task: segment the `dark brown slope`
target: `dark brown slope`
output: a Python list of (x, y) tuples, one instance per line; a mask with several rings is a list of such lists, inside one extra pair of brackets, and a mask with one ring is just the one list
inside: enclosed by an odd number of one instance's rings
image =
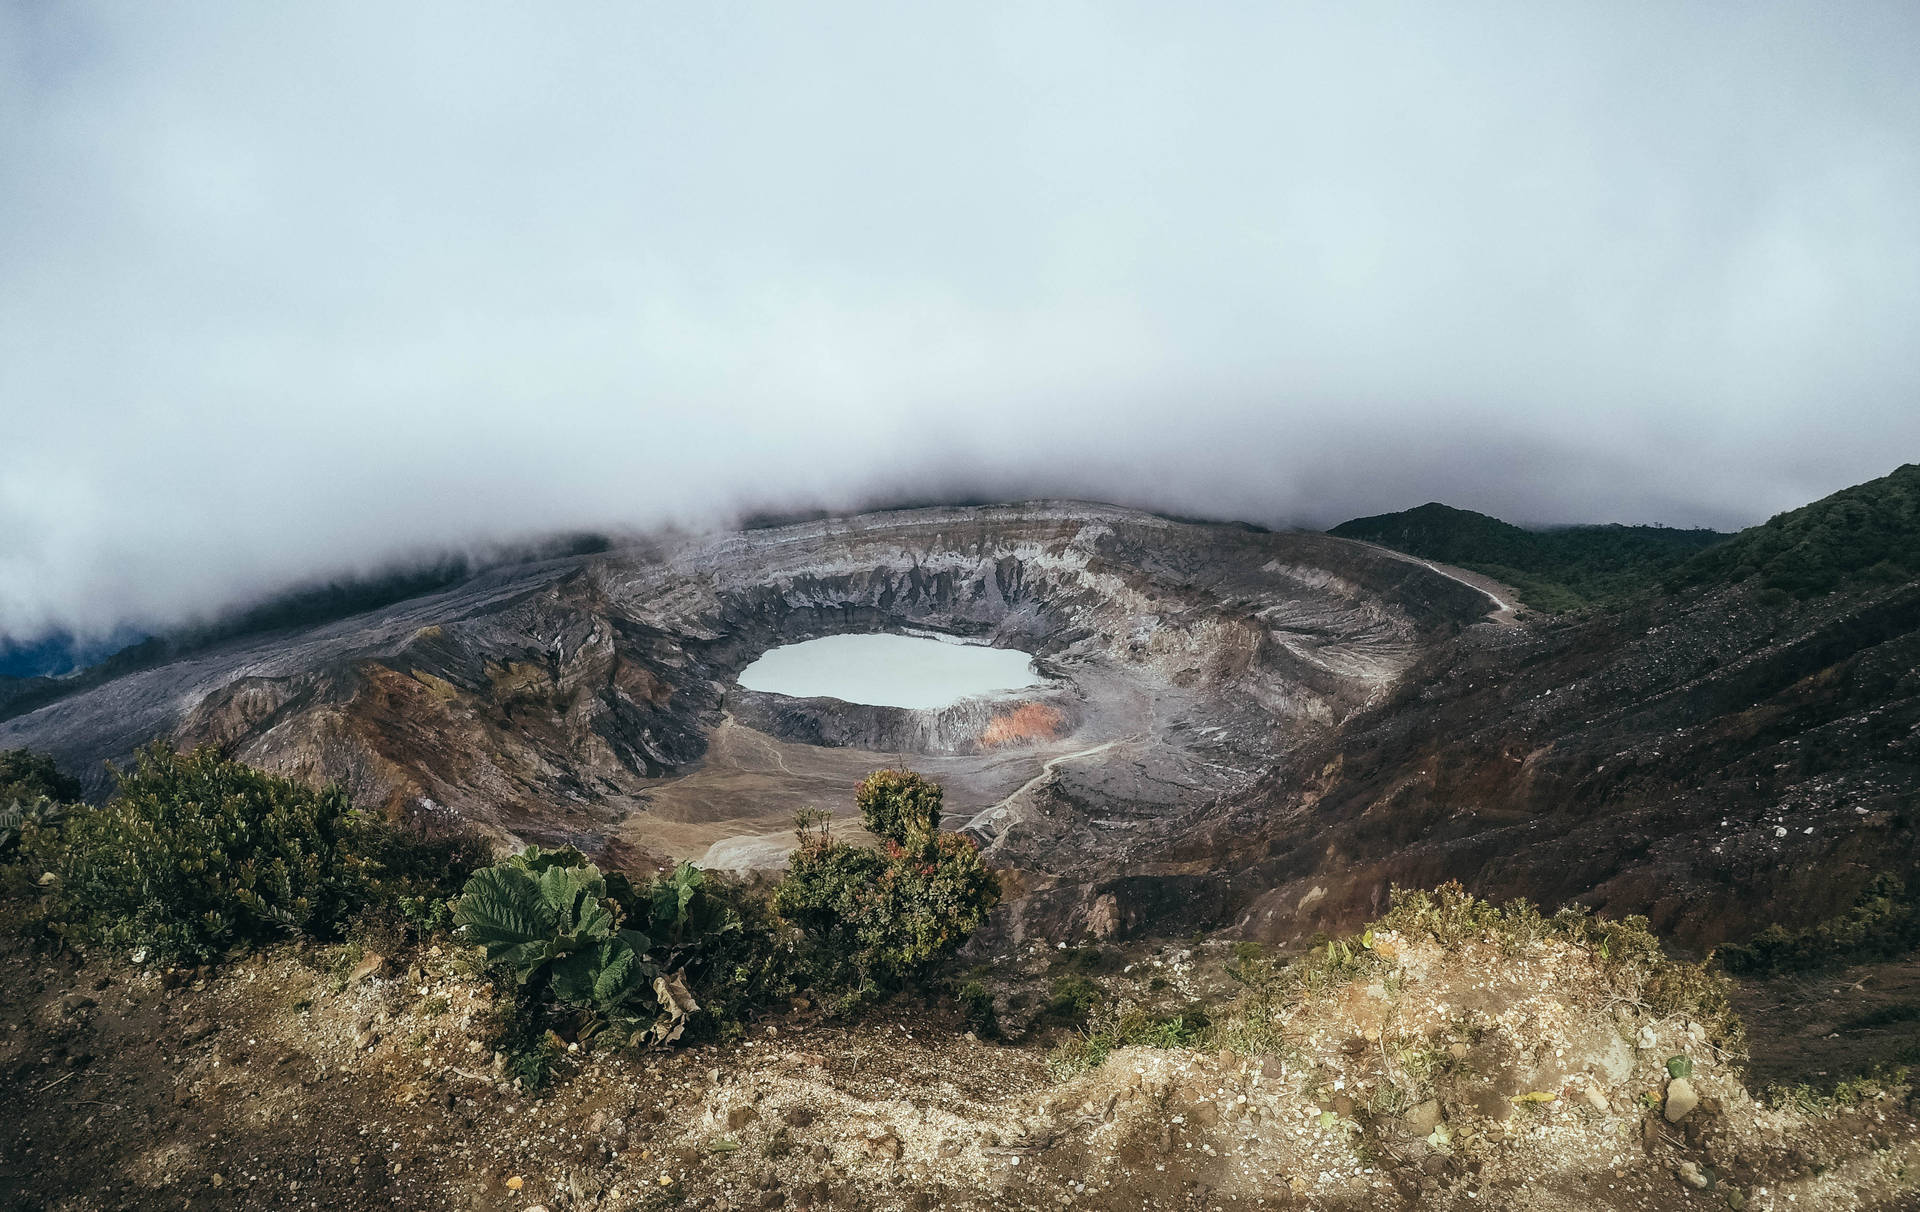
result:
[(1298, 783), (1276, 778), (1173, 851), (1175, 861), (1229, 849), (1231, 903), (1247, 933), (1284, 938), (1356, 921), (1378, 910), (1391, 884), (1424, 885), (1455, 877), (1488, 897), (1524, 896), (1551, 906), (1576, 899), (1613, 913), (1645, 913), (1683, 945), (1701, 946), (1751, 934), (1770, 922), (1806, 925), (1842, 910), (1877, 871), (1911, 872), (1920, 846), (1920, 582), (1779, 606), (1749, 587), (1725, 588), (1662, 601), (1596, 622), (1464, 637), (1412, 670), (1392, 700), (1357, 718), (1321, 751), (1317, 774)]

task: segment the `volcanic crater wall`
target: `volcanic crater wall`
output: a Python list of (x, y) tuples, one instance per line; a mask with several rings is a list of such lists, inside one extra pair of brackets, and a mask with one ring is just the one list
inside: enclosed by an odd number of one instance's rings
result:
[[(646, 851), (649, 805), (661, 785), (703, 768), (714, 733), (727, 721), (789, 743), (947, 756), (1032, 754), (1030, 774), (978, 829), (996, 863), (1021, 869), (1031, 886), (1086, 888), (1153, 863), (1159, 834), (1255, 780), (1384, 692), (1425, 651), (1490, 609), (1486, 594), (1412, 560), (1326, 536), (1185, 523), (1078, 501), (895, 512), (669, 543), (653, 542), (493, 571), (446, 591), (299, 631), (242, 637), (111, 681), (0, 723), (0, 745), (47, 749), (105, 794), (101, 764), (152, 738), (212, 744), (241, 759), (302, 777), (344, 781), (361, 801), (401, 815), (470, 823), (519, 840), (628, 841)], [(735, 685), (737, 672), (771, 647), (839, 632), (931, 630), (1034, 653), (1051, 677), (1048, 686), (923, 714), (752, 694)], [(961, 793), (969, 766), (948, 766)]]

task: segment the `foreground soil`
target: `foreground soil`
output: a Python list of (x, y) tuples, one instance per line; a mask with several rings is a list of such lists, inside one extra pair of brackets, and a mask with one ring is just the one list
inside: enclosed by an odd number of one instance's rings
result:
[[(0, 1209), (353, 1209), (950, 1208), (1165, 1208), (1890, 1209), (1920, 1207), (1920, 1132), (1901, 1084), (1870, 1088), (1852, 1106), (1773, 1109), (1750, 1098), (1741, 1068), (1703, 1043), (1699, 1023), (1653, 1017), (1599, 989), (1583, 954), (1545, 943), (1518, 957), (1474, 945), (1450, 951), (1387, 936), (1377, 944), (1389, 967), (1290, 1004), (1263, 1050), (1120, 1049), (1093, 1070), (1052, 1078), (1044, 1036), (1018, 1047), (972, 1039), (951, 1006), (896, 1005), (851, 1025), (796, 1011), (759, 1021), (735, 1043), (667, 1051), (573, 1052), (543, 1092), (516, 1087), (491, 1049), (493, 989), (463, 952), (433, 947), (385, 960), (354, 947), (278, 947), (207, 973), (73, 960), (12, 946), (0, 956), (0, 1067), (12, 1096), (0, 1103)], [(1113, 955), (1097, 981), (1111, 999), (1172, 1004), (1219, 993), (1222, 953), (1203, 946)], [(1795, 985), (1780, 1037), (1755, 1020), (1756, 1053), (1787, 1078), (1792, 1038), (1806, 1031), (1807, 988)], [(1674, 1123), (1662, 1112), (1668, 1056), (1689, 1055), (1700, 1108)], [(1398, 1094), (1418, 1067), (1432, 1096), (1411, 1106)], [(1043, 977), (1058, 958), (1038, 947), (1020, 963)]]

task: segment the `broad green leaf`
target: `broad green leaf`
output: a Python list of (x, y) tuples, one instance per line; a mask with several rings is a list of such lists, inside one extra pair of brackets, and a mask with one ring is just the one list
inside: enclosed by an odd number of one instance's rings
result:
[(468, 882), (454, 910), (454, 922), (466, 929), (468, 940), (485, 948), (489, 961), (509, 963), (526, 971), (547, 959), (557, 924), (555, 915), (526, 871), (498, 865), (478, 872)]

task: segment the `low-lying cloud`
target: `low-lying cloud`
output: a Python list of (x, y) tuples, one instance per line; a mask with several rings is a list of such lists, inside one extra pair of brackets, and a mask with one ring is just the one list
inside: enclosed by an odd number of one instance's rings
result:
[(0, 635), (181, 622), (301, 579), (375, 567), (407, 554), (574, 529), (719, 525), (744, 510), (843, 507), (880, 498), (1080, 496), (1272, 524), (1322, 524), (1438, 498), (1524, 522), (1611, 520), (1737, 526), (1889, 469), (1920, 450), (1920, 77), (1910, 69), (1920, 15), (1911, 5), (1582, 6), (702, 5), (233, 6), (15, 5), (0, 10)]

